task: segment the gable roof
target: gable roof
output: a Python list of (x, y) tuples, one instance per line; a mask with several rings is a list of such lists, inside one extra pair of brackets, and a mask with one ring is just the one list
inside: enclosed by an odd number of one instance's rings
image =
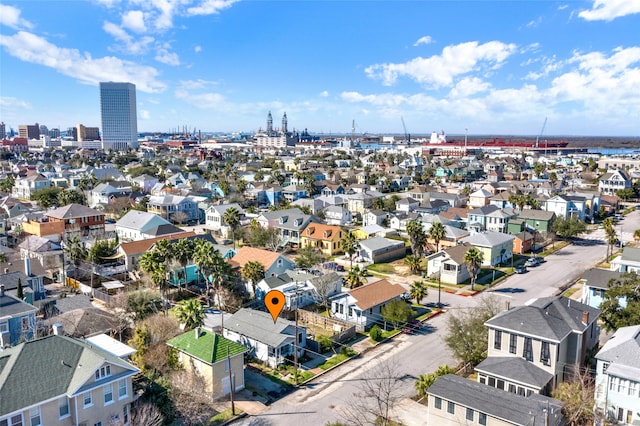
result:
[(144, 232), (152, 228), (154, 228), (163, 224), (170, 224), (170, 222), (153, 213), (146, 212), (135, 210), (131, 210), (116, 222), (116, 227), (128, 228)]
[(384, 279), (347, 291), (356, 301), (356, 306), (362, 310), (366, 310), (398, 297), (406, 293), (406, 289), (402, 286), (397, 284), (393, 284), (386, 280)]
[(143, 240), (128, 242), (124, 242), (120, 243), (120, 248), (125, 254), (130, 255), (140, 253), (147, 251), (157, 242), (165, 239), (170, 241), (184, 238), (189, 237), (196, 236), (195, 231), (184, 232), (161, 237), (156, 237)]
[[(293, 331), (295, 323), (291, 321), (278, 317), (275, 323), (269, 313), (247, 308), (242, 308), (230, 317), (229, 321), (225, 321), (224, 328), (228, 330), (248, 337), (266, 344), (272, 347), (277, 347), (286, 342), (294, 340)], [(298, 325), (298, 329), (304, 329), (304, 326)]]
[(281, 254), (267, 250), (246, 246), (244, 246), (239, 249), (234, 257), (229, 260), (229, 261), (232, 266), (241, 268), (250, 261), (256, 261), (261, 263), (266, 271), (275, 263), (278, 258), (283, 257)]
[[(635, 326), (621, 327), (614, 334), (603, 346), (596, 356), (597, 359), (613, 363), (607, 370), (607, 374), (612, 374), (635, 380), (640, 380), (640, 325), (633, 325)], [(616, 365), (616, 370), (609, 370)]]
[(463, 242), (467, 242), (475, 246), (486, 247), (493, 247), (497, 245), (502, 244), (515, 239), (515, 237), (511, 235), (493, 231), (484, 231), (469, 236), (460, 240)]
[(488, 357), (475, 367), (475, 370), (489, 375), (506, 379), (539, 389), (544, 388), (553, 378), (553, 374), (520, 357), (513, 356), (507, 357)]
[[(200, 328), (198, 331), (194, 330), (184, 333), (168, 341), (167, 344), (199, 360), (211, 365), (226, 359), (227, 357), (242, 354), (248, 351), (246, 347), (232, 341), (214, 333)], [(197, 332), (199, 337), (195, 338)]]
[(83, 217), (92, 216), (104, 216), (104, 213), (98, 211), (80, 204), (69, 204), (69, 205), (52, 210), (45, 213), (45, 217), (46, 216), (58, 219), (67, 219)]
[(546, 409), (551, 407), (550, 426), (563, 424), (560, 401), (537, 394), (533, 394), (527, 397), (519, 395), (463, 378), (452, 374), (449, 374), (438, 378), (428, 390), (428, 394), (486, 414), (491, 417), (497, 418), (514, 425), (529, 425), (533, 416), (539, 419), (544, 418)]
[[(34, 306), (15, 297), (6, 293), (0, 296), (0, 309), (1, 317), (10, 316), (10, 317), (21, 316), (32, 312), (36, 312), (38, 310)], [(1, 356), (1, 350), (0, 353)]]
[(554, 211), (550, 211), (531, 209), (522, 209), (518, 215), (518, 218), (525, 219), (539, 220), (548, 221), (552, 219), (555, 215)]
[(342, 230), (341, 226), (333, 225), (327, 225), (313, 222), (308, 224), (306, 228), (303, 231), (300, 236), (301, 237), (317, 240), (333, 240), (339, 237)]
[(608, 289), (608, 284), (611, 279), (618, 279), (624, 274), (618, 271), (614, 271), (597, 268), (592, 268), (584, 272), (582, 279), (586, 281), (586, 286), (593, 288)]
[[(119, 377), (122, 378), (136, 374), (139, 370), (125, 361), (105, 351), (80, 340), (62, 336), (53, 335), (43, 338), (26, 342), (0, 352), (0, 415), (14, 412), (18, 410), (63, 395), (72, 396), (85, 389), (81, 388), (97, 369), (106, 362), (123, 367), (127, 371)], [(104, 382), (110, 382), (119, 376), (111, 376)], [(102, 381), (97, 381), (96, 386), (100, 385)]]

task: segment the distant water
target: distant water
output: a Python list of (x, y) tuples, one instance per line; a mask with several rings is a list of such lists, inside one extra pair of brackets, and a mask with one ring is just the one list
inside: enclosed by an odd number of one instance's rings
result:
[[(640, 148), (601, 148), (589, 148), (585, 151), (590, 154), (615, 155), (627, 155), (640, 154)], [(360, 149), (367, 150), (392, 149), (402, 146), (403, 145), (380, 144), (376, 143), (372, 143), (366, 144), (360, 144)], [(549, 148), (549, 154), (553, 154), (559, 151), (562, 152), (562, 148)], [(570, 147), (567, 148), (570, 150)]]

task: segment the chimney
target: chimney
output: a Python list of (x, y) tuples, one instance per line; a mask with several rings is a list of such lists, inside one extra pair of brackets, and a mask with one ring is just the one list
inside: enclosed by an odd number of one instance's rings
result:
[(3, 297), (5, 294), (5, 286), (2, 284), (0, 284), (0, 297)]
[(25, 270), (25, 274), (28, 278), (29, 277), (31, 276), (31, 272), (30, 259), (27, 254), (24, 260)]
[(62, 324), (58, 323), (54, 323), (52, 326), (53, 334), (57, 336), (63, 336), (64, 334), (63, 328)]
[(587, 311), (583, 311), (582, 316), (582, 323), (585, 325), (587, 325), (589, 321), (589, 312)]
[(195, 331), (195, 339), (198, 339), (201, 335), (201, 329), (200, 327), (196, 327), (194, 331)]
[(510, 302), (509, 300), (505, 300), (504, 303), (504, 311), (508, 311), (510, 308)]

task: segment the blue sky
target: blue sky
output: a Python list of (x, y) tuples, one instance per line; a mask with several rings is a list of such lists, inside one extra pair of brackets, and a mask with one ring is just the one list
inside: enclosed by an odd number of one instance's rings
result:
[(34, 122), (64, 129), (75, 125), (100, 126), (98, 81), (128, 81), (137, 84), (139, 131), (168, 131), (186, 126), (204, 131), (254, 131), (265, 127), (266, 115), (271, 110), (276, 128), (286, 111), (290, 129), (308, 129), (311, 133), (350, 132), (353, 119), (358, 133), (403, 133), (402, 118), (412, 135), (444, 130), (449, 134), (505, 134), (537, 135), (548, 117), (545, 135), (588, 135), (639, 136), (640, 125), (640, 0), (500, 1), (440, 1), (174, 0), (17, 1), (3, 0), (0, 6), (0, 119), (11, 127)]

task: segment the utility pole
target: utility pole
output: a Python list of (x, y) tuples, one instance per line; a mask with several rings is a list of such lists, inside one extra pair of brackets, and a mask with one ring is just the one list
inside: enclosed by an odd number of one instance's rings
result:
[(299, 288), (299, 284), (296, 280), (295, 287), (295, 304), (294, 317), (295, 321), (294, 332), (294, 376), (295, 384), (298, 385), (298, 311), (297, 313), (298, 307)]
[(230, 355), (230, 349), (228, 345), (227, 348), (227, 361), (229, 373), (230, 395), (232, 413), (235, 417), (234, 393), (234, 378), (232, 373), (232, 369)]
[(441, 306), (441, 277), (442, 267), (442, 263), (440, 263), (440, 265), (438, 273), (438, 308), (442, 307)]

